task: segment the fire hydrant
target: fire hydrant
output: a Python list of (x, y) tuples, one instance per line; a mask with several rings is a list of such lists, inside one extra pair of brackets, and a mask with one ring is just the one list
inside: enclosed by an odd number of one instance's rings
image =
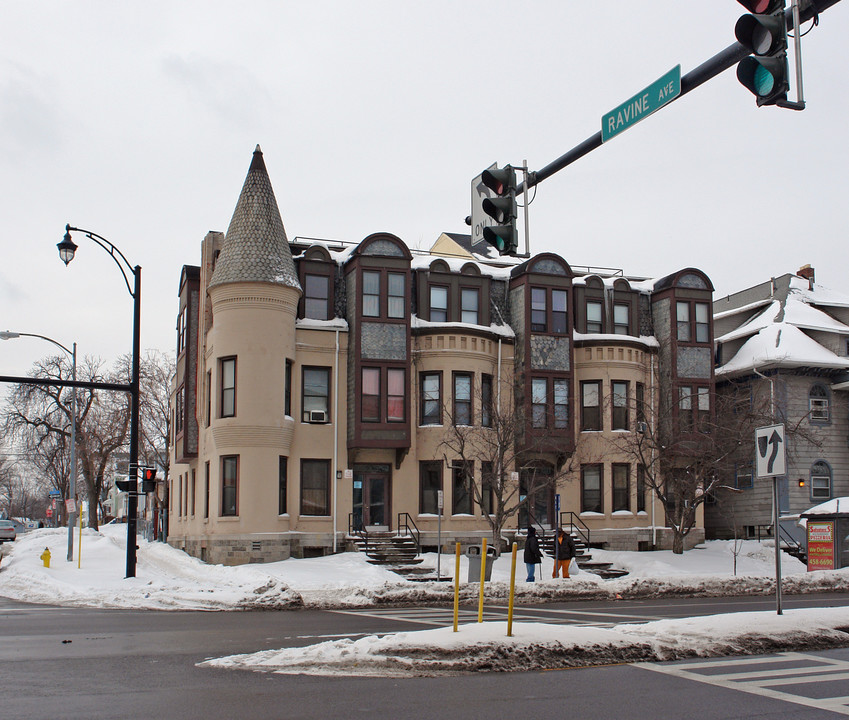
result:
[(51, 554), (49, 548), (46, 547), (43, 552), (40, 556), (40, 558), (43, 562), (45, 568), (49, 568), (50, 564)]

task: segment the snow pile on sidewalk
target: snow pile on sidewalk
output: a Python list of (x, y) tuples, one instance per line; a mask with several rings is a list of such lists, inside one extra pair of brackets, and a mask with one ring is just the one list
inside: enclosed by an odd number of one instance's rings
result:
[[(67, 562), (67, 529), (39, 529), (20, 535), (11, 552), (0, 564), (0, 595), (21, 601), (86, 607), (173, 610), (238, 610), (259, 608), (280, 609), (301, 606), (301, 598), (282, 581), (253, 566), (233, 568), (205, 564), (163, 543), (150, 543), (138, 538), (136, 578), (126, 578), (126, 525), (104, 527), (101, 532), (84, 528), (82, 535), (82, 556), (78, 557), (80, 536), (75, 532), (74, 561)], [(44, 567), (40, 557), (46, 547), (51, 553), (50, 568)]]
[(473, 623), (460, 626), (456, 634), (451, 627), (387, 635), (330, 641), (306, 647), (271, 650), (207, 660), (198, 666), (293, 674), (407, 677), (483, 671), (523, 671), (642, 661), (665, 661), (696, 657), (712, 657), (736, 654), (756, 654), (804, 648), (808, 650), (849, 646), (849, 607), (787, 610), (783, 615), (765, 612), (724, 614), (704, 617), (656, 621), (642, 624), (621, 624), (608, 629), (537, 623), (514, 623), (512, 637), (506, 637), (506, 622)]
[[(454, 556), (440, 556), (441, 582), (412, 582), (381, 566), (370, 565), (363, 554), (352, 552), (323, 557), (230, 567), (206, 564), (166, 544), (138, 539), (136, 578), (126, 578), (126, 525), (107, 525), (99, 531), (83, 530), (81, 568), (77, 567), (78, 547), (75, 541), (73, 562), (67, 562), (67, 529), (38, 529), (20, 535), (17, 541), (2, 545), (7, 554), (0, 563), (0, 595), (20, 601), (91, 607), (189, 610), (232, 610), (299, 607), (330, 608), (453, 602)], [(521, 603), (576, 599), (652, 598), (666, 595), (709, 596), (754, 594), (763, 595), (774, 593), (775, 562), (772, 545), (748, 540), (738, 546), (737, 575), (733, 576), (733, 542), (711, 541), (679, 556), (667, 551), (637, 553), (592, 550), (593, 558), (629, 571), (628, 577), (606, 581), (591, 573), (574, 569), (572, 579), (550, 579), (550, 561), (543, 564), (536, 583), (524, 583), (524, 564), (516, 568), (516, 600)], [(782, 555), (783, 586), (786, 592), (849, 591), (849, 570), (808, 572), (803, 564), (788, 555)], [(506, 601), (509, 589), (511, 555), (507, 553), (494, 561), (491, 581), (485, 584), (487, 601)], [(468, 560), (464, 555), (460, 561), (461, 602), (477, 603), (478, 582), (468, 583)], [(39, 557), (46, 546), (52, 553), (51, 568), (44, 568)], [(438, 555), (426, 553), (422, 566), (436, 570)]]

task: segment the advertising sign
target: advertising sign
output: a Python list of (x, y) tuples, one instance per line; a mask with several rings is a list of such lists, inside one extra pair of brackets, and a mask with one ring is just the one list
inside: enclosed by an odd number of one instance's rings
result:
[(808, 571), (817, 570), (829, 570), (835, 568), (834, 547), (834, 521), (813, 521), (809, 519), (807, 523)]

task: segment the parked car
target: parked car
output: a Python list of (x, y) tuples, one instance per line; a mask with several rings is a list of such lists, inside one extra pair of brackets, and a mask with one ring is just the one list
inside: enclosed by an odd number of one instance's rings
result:
[(17, 533), (14, 523), (9, 520), (0, 520), (0, 543), (8, 541), (13, 541), (16, 539)]

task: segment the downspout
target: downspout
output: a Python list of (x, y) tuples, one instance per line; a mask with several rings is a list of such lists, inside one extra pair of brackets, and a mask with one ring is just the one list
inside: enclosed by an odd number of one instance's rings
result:
[(333, 554), (337, 553), (337, 528), (338, 494), (339, 481), (338, 474), (338, 450), (340, 418), (338, 413), (339, 403), (339, 329), (337, 328), (335, 332), (335, 384), (336, 386), (334, 396), (334, 436), (332, 466), (332, 475), (334, 484), (333, 501)]
[[(655, 509), (656, 491), (651, 493), (651, 514), (652, 536), (652, 548), (656, 550), (657, 544), (656, 536)], [(650, 354), (650, 396), (652, 404), (654, 406), (655, 394), (655, 380), (654, 355)], [(650, 461), (653, 468), (654, 466), (655, 443), (652, 442), (651, 449), (651, 457)], [(657, 438), (657, 429), (656, 424), (652, 429), (652, 437)], [(654, 419), (657, 417), (656, 413), (653, 413)]]

